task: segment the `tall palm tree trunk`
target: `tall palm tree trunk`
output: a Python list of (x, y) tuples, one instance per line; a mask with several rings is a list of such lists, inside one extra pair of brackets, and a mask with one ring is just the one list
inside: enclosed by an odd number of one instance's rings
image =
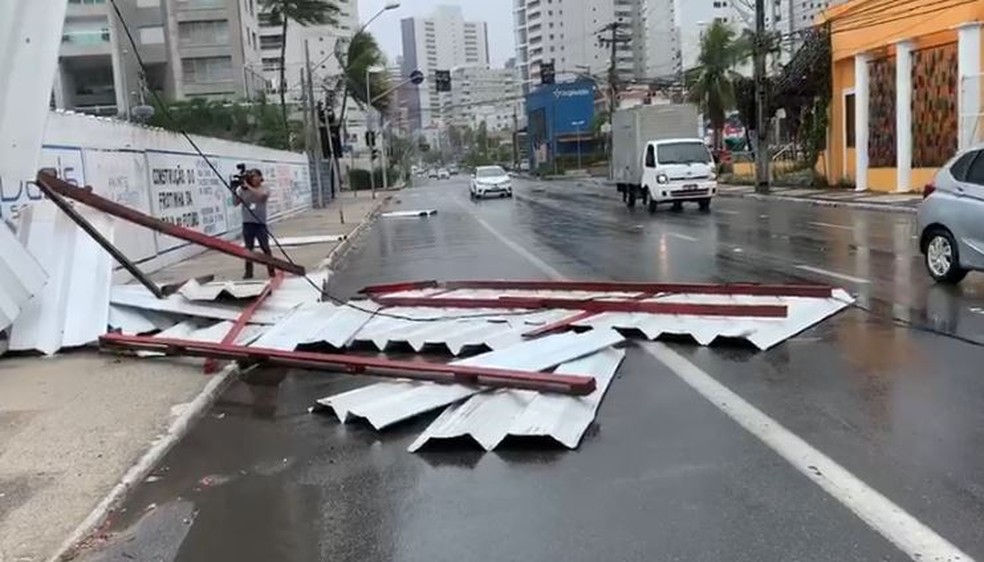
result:
[(288, 116), (286, 100), (286, 91), (287, 87), (286, 76), (285, 59), (287, 39), (288, 21), (287, 15), (282, 15), (282, 41), (279, 64), (280, 84), (280, 100), (286, 148), (291, 149), (291, 139), (288, 121)]

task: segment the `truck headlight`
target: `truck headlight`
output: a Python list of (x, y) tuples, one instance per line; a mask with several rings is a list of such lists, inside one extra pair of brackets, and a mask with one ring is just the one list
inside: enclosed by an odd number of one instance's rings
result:
[(659, 174), (656, 179), (657, 183), (662, 184), (664, 184), (669, 183), (669, 179), (667, 175), (665, 174)]

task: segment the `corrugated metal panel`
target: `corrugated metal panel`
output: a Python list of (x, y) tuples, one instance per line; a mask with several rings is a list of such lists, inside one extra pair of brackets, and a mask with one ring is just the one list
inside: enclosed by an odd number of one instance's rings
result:
[[(159, 338), (178, 339), (217, 343), (222, 341), (234, 324), (231, 320), (204, 324), (193, 320), (186, 320), (178, 323), (173, 326), (162, 331), (154, 336)], [(269, 327), (259, 325), (247, 325), (237, 337), (234, 343), (240, 345), (260, 337)], [(143, 357), (163, 356), (164, 354), (151, 351), (136, 351), (137, 355)]]
[[(49, 355), (64, 347), (76, 347), (90, 343), (106, 332), (109, 320), (109, 299), (113, 262), (112, 257), (52, 203), (44, 201), (26, 207), (20, 217), (18, 236), (21, 241), (49, 274), (49, 282), (41, 292), (25, 306), (11, 328), (10, 350), (37, 350)], [(113, 219), (102, 213), (80, 208), (79, 212), (101, 233), (109, 240), (113, 239)]]
[(252, 346), (286, 350), (296, 349), (300, 344), (326, 343), (337, 349), (345, 347), (352, 338), (372, 317), (372, 311), (378, 306), (368, 302), (359, 304), (359, 309), (348, 306), (337, 306), (329, 303), (315, 302), (301, 305), (254, 342)]
[(197, 301), (213, 301), (223, 294), (229, 297), (238, 299), (255, 298), (262, 293), (268, 282), (267, 280), (230, 281), (218, 282), (213, 282), (202, 284), (192, 278), (177, 291), (188, 300)]
[(424, 209), (422, 210), (417, 210), (397, 211), (382, 213), (381, 216), (387, 218), (423, 217), (426, 217), (436, 215), (438, 211), (435, 209)]
[[(482, 388), (462, 385), (448, 385), (425, 382), (407, 382), (400, 381), (379, 383), (337, 395), (317, 400), (318, 406), (333, 410), (340, 421), (345, 422), (352, 416), (364, 418), (377, 430), (420, 414), (451, 404), (480, 392)], [(608, 330), (582, 334), (559, 334), (524, 343), (502, 351), (493, 351), (464, 360), (455, 361), (451, 364), (506, 368), (529, 371), (541, 371), (596, 352), (624, 340), (618, 333)]]
[(138, 335), (166, 329), (174, 325), (179, 321), (165, 314), (152, 311), (134, 309), (129, 307), (123, 306), (110, 305), (109, 312), (109, 325), (111, 329), (116, 330), (126, 335)]
[(787, 318), (739, 318), (629, 313), (603, 313), (574, 323), (574, 325), (627, 330), (631, 329), (638, 330), (647, 338), (653, 340), (665, 335), (691, 335), (700, 345), (709, 345), (718, 337), (745, 339), (763, 351), (807, 329), (848, 306), (854, 300), (846, 291), (835, 289), (831, 298), (739, 296), (717, 295), (669, 295), (658, 300), (662, 302), (682, 302), (708, 304), (781, 304), (787, 306)]
[(470, 436), (487, 451), (494, 450), (508, 435), (550, 437), (571, 449), (575, 448), (595, 416), (597, 409), (625, 354), (623, 350), (609, 348), (583, 358), (562, 364), (555, 373), (592, 375), (596, 378), (597, 389), (586, 397), (574, 397), (540, 393), (532, 391), (503, 389), (474, 395), (463, 403), (451, 405), (408, 447), (408, 451), (415, 452), (432, 440)]
[(322, 300), (322, 290), (326, 288), (331, 272), (325, 269), (309, 272), (305, 277), (291, 276), (286, 276), (278, 289), (272, 292), (257, 310), (255, 317), (274, 318), (273, 323), (278, 319), (285, 317), (291, 310), (304, 303), (318, 302)]
[[(117, 285), (112, 287), (110, 300), (114, 305), (131, 307), (136, 309), (163, 312), (195, 317), (235, 321), (241, 313), (243, 307), (235, 304), (208, 302), (193, 302), (178, 294), (174, 294), (162, 299), (158, 299), (144, 287), (140, 285)], [(289, 310), (264, 309), (265, 302), (252, 318), (252, 323), (265, 324), (274, 324), (286, 315)]]
[(7, 329), (21, 312), (22, 308), (32, 296), (40, 293), (47, 280), (47, 274), (37, 261), (17, 239), (4, 221), (0, 218), (0, 330)]

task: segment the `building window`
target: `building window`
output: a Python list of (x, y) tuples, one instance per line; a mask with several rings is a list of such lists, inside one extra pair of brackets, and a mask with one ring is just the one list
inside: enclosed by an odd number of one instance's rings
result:
[(209, 20), (205, 21), (201, 21), (179, 22), (179, 41), (181, 45), (225, 45), (229, 43), (229, 27), (228, 20)]
[(264, 57), (262, 59), (263, 71), (279, 71), (280, 65), (280, 61), (279, 57)]
[(140, 43), (145, 45), (162, 44), (165, 42), (164, 34), (164, 30), (162, 26), (147, 26), (139, 28), (139, 37)]
[(183, 4), (187, 8), (215, 8), (224, 7), (225, 3), (225, 0), (178, 0), (178, 4)]
[(106, 20), (100, 21), (89, 21), (67, 22), (65, 23), (62, 36), (62, 43), (85, 45), (90, 45), (110, 42), (110, 31)]
[(212, 57), (186, 58), (182, 59), (182, 64), (183, 78), (184, 82), (189, 84), (198, 83), (206, 83), (231, 80), (233, 76), (232, 61), (231, 57), (226, 56), (224, 57)]
[(855, 94), (852, 93), (845, 96), (845, 108), (844, 115), (845, 121), (844, 125), (846, 144), (848, 148), (856, 147), (855, 113)]
[(283, 35), (271, 35), (267, 36), (260, 36), (260, 45), (261, 49), (281, 49), (283, 45)]
[(137, 0), (136, 4), (138, 8), (155, 8), (160, 7), (160, 0)]
[(77, 5), (89, 5), (104, 4), (106, 0), (69, 0), (67, 3)]

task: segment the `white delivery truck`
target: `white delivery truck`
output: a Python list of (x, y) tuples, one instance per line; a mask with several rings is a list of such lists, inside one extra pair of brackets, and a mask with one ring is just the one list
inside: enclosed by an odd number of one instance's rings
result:
[(612, 125), (612, 173), (618, 190), (629, 207), (634, 207), (637, 199), (647, 205), (650, 212), (655, 212), (659, 203), (669, 203), (678, 211), (685, 201), (697, 202), (701, 210), (708, 210), (717, 190), (716, 167), (711, 153), (703, 139), (703, 123), (696, 107), (688, 104), (665, 105), (643, 105), (615, 112)]

